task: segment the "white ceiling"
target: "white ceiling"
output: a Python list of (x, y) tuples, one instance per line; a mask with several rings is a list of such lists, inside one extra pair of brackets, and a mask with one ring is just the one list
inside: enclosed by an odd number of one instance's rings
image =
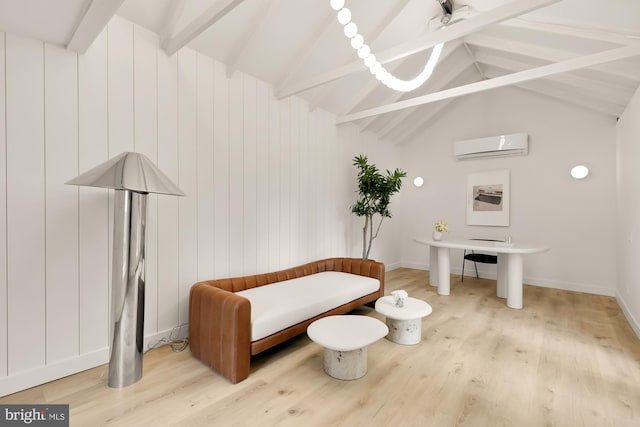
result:
[(407, 94), (398, 93), (380, 85), (357, 58), (327, 0), (0, 0), (0, 30), (33, 37), (83, 52), (115, 13), (160, 35), (163, 47), (169, 54), (186, 45), (228, 65), (228, 75), (239, 70), (272, 84), (278, 98), (296, 94), (308, 100), (312, 108), (322, 108), (337, 114), (339, 123), (353, 122), (361, 128), (400, 143), (427, 126), (452, 102), (476, 92), (509, 85), (544, 95), (613, 117), (619, 116), (640, 84), (640, 0), (454, 0), (454, 11), (466, 5), (473, 12), (469, 18), (436, 31), (429, 30), (429, 21), (443, 16), (437, 0), (345, 0), (360, 31), (379, 59), (397, 59), (384, 65), (400, 78), (411, 78), (423, 68), (433, 46), (442, 40), (446, 42), (441, 58), (430, 80), (422, 88)]

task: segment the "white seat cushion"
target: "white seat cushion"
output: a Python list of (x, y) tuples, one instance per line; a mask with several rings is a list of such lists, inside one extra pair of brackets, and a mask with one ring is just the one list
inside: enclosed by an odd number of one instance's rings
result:
[(369, 294), (378, 290), (380, 286), (379, 280), (354, 274), (339, 272), (322, 272), (314, 274), (241, 291), (236, 294), (249, 299), (251, 306), (251, 341), (256, 341), (308, 319), (344, 304)]

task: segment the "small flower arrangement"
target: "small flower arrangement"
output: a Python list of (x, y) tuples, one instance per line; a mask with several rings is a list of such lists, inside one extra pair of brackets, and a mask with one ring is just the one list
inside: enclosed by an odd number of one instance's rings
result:
[(441, 219), (435, 223), (435, 230), (439, 232), (448, 232), (448, 229), (447, 222)]
[(408, 298), (408, 294), (406, 291), (402, 290), (396, 290), (391, 292), (392, 297), (393, 295), (395, 306), (399, 307), (403, 307), (404, 305), (404, 301)]

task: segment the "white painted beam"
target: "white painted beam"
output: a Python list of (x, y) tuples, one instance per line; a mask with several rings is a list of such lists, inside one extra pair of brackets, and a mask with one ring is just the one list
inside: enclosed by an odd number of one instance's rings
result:
[[(367, 37), (370, 47), (375, 50), (376, 43), (380, 37), (397, 18), (408, 4), (410, 0), (403, 0), (393, 5), (391, 9), (384, 17), (380, 23), (371, 31), (372, 37)], [(352, 97), (348, 103), (343, 109), (343, 113), (347, 113), (357, 106), (360, 101), (375, 89), (379, 82), (375, 79), (369, 78), (363, 88), (359, 89), (356, 95)], [(326, 91), (311, 102), (310, 108), (314, 110), (323, 100), (331, 97), (336, 89), (332, 91)], [(409, 37), (414, 36), (418, 37), (418, 33), (414, 35), (409, 35)], [(393, 72), (391, 66), (389, 71)]]
[[(445, 74), (439, 82), (438, 80), (436, 87), (440, 90), (453, 82), (461, 82), (465, 76), (464, 82), (468, 82), (470, 73), (470, 69), (475, 69), (473, 64), (467, 63), (457, 69), (452, 69)], [(379, 137), (384, 138), (400, 125), (401, 127), (403, 123), (414, 111), (414, 109), (406, 109), (399, 112), (382, 128), (378, 131), (376, 133)]]
[(549, 76), (556, 74), (579, 69), (603, 63), (640, 55), (640, 47), (632, 46), (627, 46), (580, 57), (496, 78), (442, 91), (379, 107), (339, 117), (335, 123), (340, 124), (350, 122), (374, 115), (386, 113), (451, 98), (470, 94)]
[(540, 82), (526, 82), (515, 85), (519, 88), (553, 98), (566, 103), (599, 113), (615, 117), (619, 117), (624, 111), (626, 107), (616, 105), (593, 99), (589, 97), (575, 92), (563, 90), (553, 90), (547, 85), (540, 84)]
[(85, 53), (88, 48), (102, 31), (125, 0), (92, 0), (84, 14), (78, 23), (71, 38), (66, 45), (67, 49), (81, 54)]
[(248, 26), (248, 30), (241, 33), (238, 38), (233, 49), (231, 49), (231, 56), (226, 60), (227, 68), (226, 66), (227, 77), (230, 78), (235, 71), (236, 67), (246, 48), (259, 31), (263, 24), (274, 15), (280, 6), (281, 0), (273, 0), (269, 1), (262, 1), (257, 8), (257, 10)]
[(317, 49), (317, 45), (324, 35), (334, 27), (334, 21), (336, 17), (332, 10), (332, 12), (319, 28), (301, 44), (301, 48), (297, 50), (293, 56), (291, 61), (282, 68), (286, 73), (283, 77), (279, 78), (276, 87), (282, 87), (288, 85), (300, 68)]
[[(517, 83), (514, 86), (526, 91), (555, 99), (568, 104), (578, 106), (584, 109), (614, 117), (619, 116), (625, 110), (623, 106), (596, 99), (561, 84), (539, 80)], [(426, 108), (420, 108), (409, 110), (403, 110), (410, 112), (406, 119), (390, 132), (383, 134), (378, 131), (377, 136), (381, 139), (393, 140), (395, 145), (402, 145), (410, 141), (428, 128), (433, 122), (455, 99), (451, 98), (437, 103)], [(483, 72), (487, 78), (496, 78), (503, 75), (493, 67), (485, 68)], [(456, 80), (464, 80), (460, 78)]]
[(161, 46), (165, 46), (174, 34), (176, 25), (180, 18), (185, 8), (186, 2), (188, 0), (171, 0), (165, 12), (165, 14), (160, 33), (160, 42)]
[[(372, 78), (367, 81), (366, 85), (361, 88), (354, 96), (350, 98), (349, 102), (345, 104), (342, 108), (342, 114), (346, 114), (350, 112), (354, 109), (376, 89), (381, 85), (381, 82), (376, 79), (377, 78)], [(393, 74), (400, 68), (404, 61), (398, 61), (386, 67), (389, 72)], [(396, 100), (391, 100), (388, 102), (393, 102)]]
[[(440, 70), (451, 56), (463, 42), (459, 39), (446, 44), (443, 49), (435, 69), (436, 76)], [(438, 81), (434, 81), (435, 77), (432, 75), (422, 88), (418, 89), (423, 91), (428, 90), (433, 91), (433, 88), (442, 89), (445, 83), (439, 85)], [(391, 91), (389, 95), (386, 99), (384, 103), (387, 104), (400, 100), (405, 94), (401, 92)], [(365, 130), (376, 120), (375, 117), (371, 117), (362, 121), (360, 130)], [(373, 79), (372, 83), (375, 84), (380, 85), (380, 83), (377, 79)], [(418, 94), (421, 92), (417, 92), (414, 94)], [(349, 111), (353, 109), (352, 107)]]
[[(623, 113), (625, 106), (624, 106), (594, 98), (581, 92), (562, 84), (539, 81), (529, 81), (516, 84), (515, 86), (521, 89), (558, 100), (576, 106), (603, 114), (616, 117)], [(485, 70), (488, 76), (497, 76), (500, 74), (492, 67)]]
[[(411, 110), (410, 114), (391, 131), (385, 134), (384, 138), (393, 141), (397, 144), (401, 144), (419, 133), (424, 131), (437, 116), (455, 100), (453, 98), (439, 102), (419, 107)], [(469, 66), (453, 80), (453, 84), (457, 86), (470, 83), (477, 79), (477, 72), (473, 67)]]
[[(466, 36), (464, 39), (467, 44), (474, 46), (538, 58), (546, 61), (559, 62), (578, 56), (576, 53), (535, 44), (517, 41), (480, 33), (477, 33)], [(594, 69), (629, 80), (636, 81), (638, 77), (636, 73), (632, 73), (626, 72), (618, 67), (612, 67), (607, 64), (602, 64), (594, 68)]]
[[(480, 14), (473, 16), (468, 19), (426, 35), (423, 37), (375, 54), (380, 64), (385, 64), (431, 48), (439, 43), (446, 42), (462, 37), (492, 25), (518, 16), (560, 1), (561, 0), (513, 0), (513, 1)], [(340, 78), (350, 74), (366, 70), (361, 61), (357, 60), (344, 66), (333, 69), (303, 81), (284, 87), (278, 88), (275, 96), (279, 99), (302, 92)]]
[[(575, 88), (583, 92), (592, 94), (594, 98), (599, 98), (614, 103), (627, 102), (632, 95), (625, 87), (609, 84), (603, 81), (599, 81), (573, 74), (563, 74), (551, 75), (543, 80), (549, 81), (555, 81)], [(532, 68), (532, 64), (500, 56), (485, 50), (482, 50), (476, 53), (476, 57), (479, 62), (502, 69), (510, 73), (523, 71)]]
[(463, 45), (466, 52), (470, 59), (472, 60), (475, 67), (481, 77), (485, 78), (481, 69), (473, 53), (466, 42)]
[(221, 19), (241, 4), (245, 0), (220, 0), (196, 18), (177, 34), (167, 41), (163, 47), (168, 55), (172, 55), (190, 42), (216, 22)]
[[(409, 94), (395, 91), (391, 91), (388, 97), (385, 99), (384, 104), (389, 104), (399, 100), (438, 90), (442, 90), (447, 84), (453, 80), (454, 76), (468, 65), (466, 62), (462, 63), (457, 61), (453, 64), (447, 64), (447, 59), (449, 59), (454, 52), (456, 52), (462, 43), (460, 39), (451, 42), (446, 45), (442, 52), (435, 70), (435, 74), (429, 79), (423, 87)], [(362, 121), (360, 125), (361, 131), (368, 130), (373, 123), (380, 117), (372, 116)], [(440, 73), (441, 69), (446, 67), (446, 73)], [(376, 79), (376, 83), (380, 84)]]
[[(427, 129), (435, 119), (439, 115), (453, 103), (453, 99), (449, 99), (432, 106), (432, 109), (420, 116), (419, 120), (417, 120), (413, 117), (418, 113), (414, 111), (398, 128), (395, 136), (389, 136), (384, 138), (392, 140), (394, 145), (402, 145), (408, 142)], [(406, 125), (405, 122), (411, 123)]]
[(511, 27), (537, 31), (545, 33), (551, 33), (560, 35), (612, 43), (622, 45), (640, 45), (639, 34), (625, 34), (617, 33), (604, 29), (592, 28), (584, 28), (584, 23), (566, 21), (562, 22), (543, 22), (537, 21), (527, 18), (519, 18), (501, 22), (500, 25)]

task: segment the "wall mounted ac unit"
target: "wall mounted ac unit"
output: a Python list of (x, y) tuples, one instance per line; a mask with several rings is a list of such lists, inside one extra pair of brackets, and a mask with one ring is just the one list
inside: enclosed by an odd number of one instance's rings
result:
[(508, 156), (528, 154), (528, 137), (527, 133), (519, 133), (515, 134), (503, 135), (455, 142), (454, 148), (454, 156), (459, 160)]

